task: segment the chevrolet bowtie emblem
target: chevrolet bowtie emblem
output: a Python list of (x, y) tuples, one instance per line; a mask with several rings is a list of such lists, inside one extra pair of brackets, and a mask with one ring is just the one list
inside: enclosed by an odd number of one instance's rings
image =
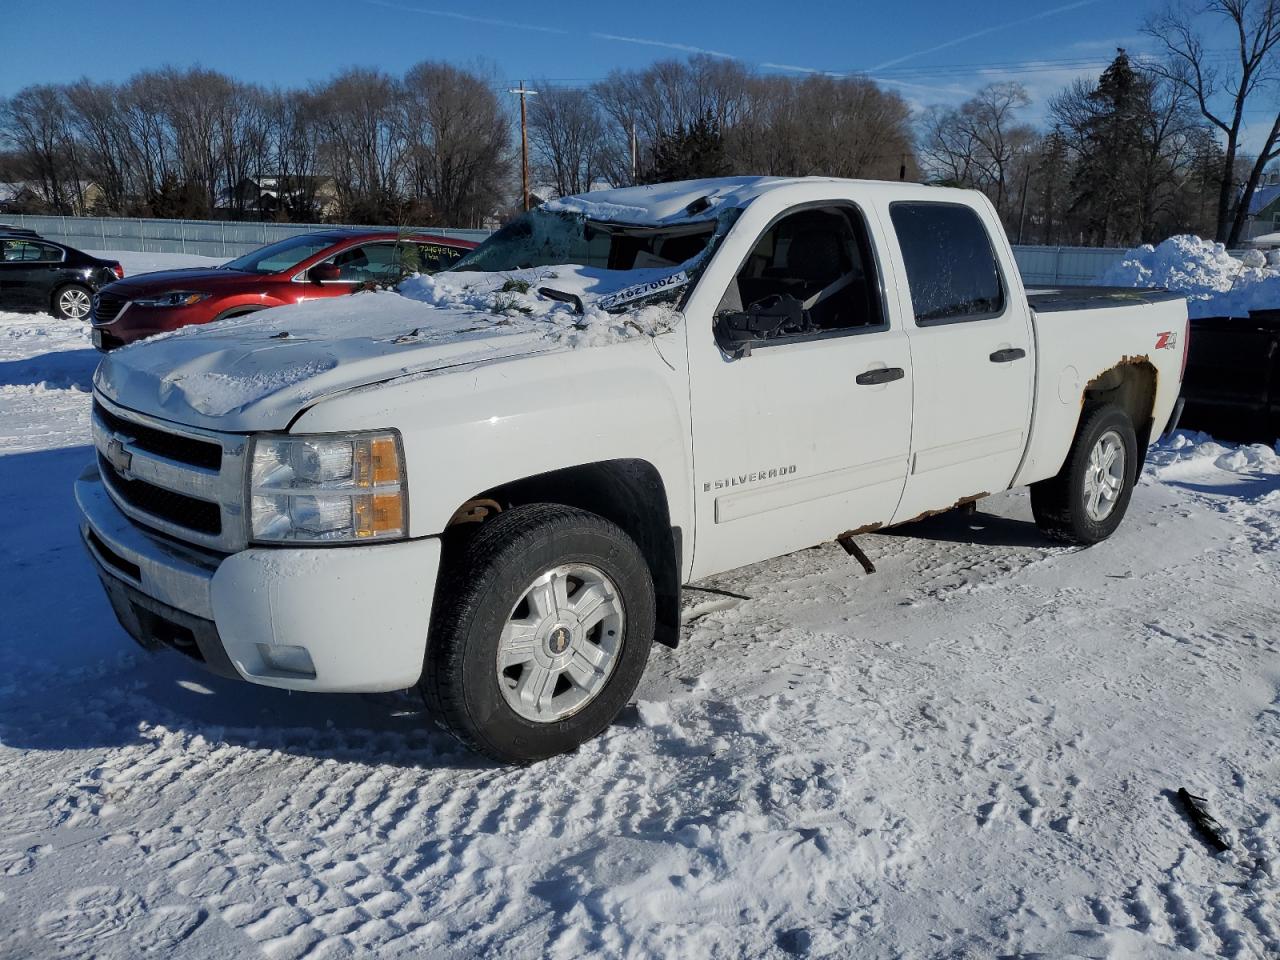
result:
[(118, 473), (127, 475), (132, 463), (132, 456), (125, 446), (125, 441), (119, 437), (112, 437), (108, 442), (103, 454), (105, 458)]

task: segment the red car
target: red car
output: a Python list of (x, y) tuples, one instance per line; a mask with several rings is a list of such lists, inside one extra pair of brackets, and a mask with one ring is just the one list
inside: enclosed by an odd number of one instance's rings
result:
[[(264, 247), (216, 267), (181, 269), (143, 274), (105, 286), (94, 296), (91, 317), (94, 346), (104, 351), (164, 332), (310, 299), (343, 295), (366, 283), (396, 280), (408, 266), (428, 274), (449, 267), (478, 244), (467, 240), (429, 235), (402, 236), (392, 231), (337, 229), (292, 237)], [(407, 259), (406, 248), (413, 250)]]

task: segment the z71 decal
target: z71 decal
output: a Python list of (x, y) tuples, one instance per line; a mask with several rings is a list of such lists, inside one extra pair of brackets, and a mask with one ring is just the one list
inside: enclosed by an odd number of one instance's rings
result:
[(1177, 333), (1173, 331), (1162, 332), (1157, 334), (1157, 340), (1155, 345), (1155, 349), (1175, 349), (1177, 346)]

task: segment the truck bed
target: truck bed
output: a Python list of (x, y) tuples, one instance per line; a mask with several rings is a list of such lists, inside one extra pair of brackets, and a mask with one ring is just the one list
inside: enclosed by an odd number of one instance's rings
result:
[(1109, 308), (1135, 303), (1147, 304), (1179, 299), (1182, 295), (1159, 288), (1139, 288), (1088, 286), (1074, 286), (1059, 288), (1028, 288), (1026, 292), (1030, 307), (1038, 313), (1048, 313)]

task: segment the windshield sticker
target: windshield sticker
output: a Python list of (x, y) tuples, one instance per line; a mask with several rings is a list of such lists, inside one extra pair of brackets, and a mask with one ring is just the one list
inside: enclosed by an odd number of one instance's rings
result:
[(602, 297), (595, 301), (594, 305), (606, 310), (618, 305), (678, 288), (685, 285), (689, 282), (688, 272), (682, 271), (655, 280), (633, 285), (611, 294)]

